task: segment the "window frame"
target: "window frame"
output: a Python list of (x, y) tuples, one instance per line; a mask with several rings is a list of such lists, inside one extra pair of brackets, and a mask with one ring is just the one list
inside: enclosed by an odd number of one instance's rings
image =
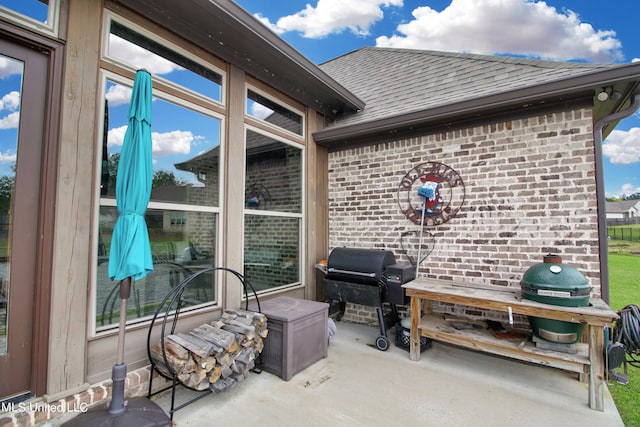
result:
[(59, 31), (60, 11), (60, 0), (49, 0), (47, 19), (47, 23), (42, 22), (4, 6), (0, 5), (0, 15), (10, 21), (40, 33), (58, 38)]
[[(304, 141), (306, 137), (306, 117), (303, 111), (259, 88), (255, 85), (249, 82), (247, 82), (245, 86), (244, 108), (243, 110), (246, 120), (258, 122), (262, 127), (275, 133), (280, 133), (288, 137), (292, 137), (298, 141)], [(249, 95), (249, 91), (252, 91), (276, 104), (278, 104), (282, 107), (287, 109), (301, 117), (301, 134), (296, 133), (285, 128), (276, 125), (258, 117), (247, 113)]]
[[(288, 284), (256, 292), (259, 295), (280, 292), (284, 290), (296, 288), (304, 288), (305, 278), (305, 272), (303, 260), (305, 259), (306, 237), (305, 231), (306, 227), (306, 195), (304, 190), (306, 182), (306, 147), (304, 144), (287, 139), (282, 136), (251, 124), (245, 123), (244, 128), (244, 142), (243, 181), (246, 188), (246, 171), (247, 133), (251, 131), (267, 137), (300, 150), (301, 159), (301, 210), (299, 213), (291, 212), (254, 209), (248, 208), (243, 204), (243, 214), (242, 241), (243, 253), (242, 251), (243, 264), (245, 261), (245, 219), (247, 215), (287, 218), (294, 218), (299, 220), (298, 238), (299, 274), (298, 281)], [(245, 107), (245, 117), (253, 117), (246, 114), (246, 104)], [(291, 133), (293, 135), (300, 136), (295, 134)]]
[[(194, 205), (156, 201), (149, 201), (148, 209), (172, 211), (210, 213), (216, 215), (215, 243), (216, 247), (214, 262), (217, 266), (221, 258), (224, 239), (222, 235), (223, 214), (226, 202), (225, 193), (225, 173), (226, 115), (225, 105), (211, 98), (205, 97), (174, 83), (153, 75), (153, 97), (210, 117), (220, 121), (218, 188), (218, 206)], [(96, 202), (92, 217), (91, 259), (90, 286), (90, 304), (88, 310), (88, 337), (92, 339), (113, 334), (117, 328), (117, 324), (104, 327), (99, 327), (96, 320), (97, 312), (97, 276), (99, 215), (101, 207), (116, 207), (116, 198), (100, 196), (100, 181), (101, 167), (97, 166), (94, 169), (94, 198)], [(97, 108), (98, 116), (95, 129), (102, 129), (104, 124), (105, 105), (104, 100), (108, 81), (133, 87), (133, 78), (136, 70), (131, 66), (119, 61), (114, 62), (102, 55), (99, 73), (98, 93), (101, 94)], [(216, 297), (213, 301), (181, 309), (182, 313), (199, 313), (219, 309), (223, 301), (223, 274), (219, 270), (215, 275), (215, 293)], [(112, 18), (122, 25), (129, 26), (129, 21), (106, 11), (103, 32), (108, 37)], [(126, 329), (133, 329), (150, 324), (152, 316), (150, 315), (126, 321)], [(224, 102), (227, 81), (226, 76), (216, 65), (198, 60), (198, 63), (221, 74), (222, 78), (221, 96)], [(95, 165), (102, 165), (102, 132), (96, 132), (95, 149)], [(193, 60), (192, 56), (176, 45), (168, 43), (164, 45)], [(148, 37), (150, 33), (137, 25), (131, 24), (132, 29)], [(155, 83), (160, 79), (160, 84)]]
[[(226, 110), (227, 72), (215, 64), (204, 61), (199, 57), (184, 49), (163, 37), (163, 46), (196, 63), (217, 73), (221, 76), (221, 87), (220, 100), (208, 97), (189, 88), (185, 87), (158, 75), (153, 74), (154, 86), (165, 87), (165, 92), (179, 94), (185, 98), (193, 98), (194, 104), (204, 103), (208, 108), (212, 108), (222, 112)], [(111, 64), (117, 67), (131, 70), (135, 72), (137, 70), (120, 59), (108, 55), (109, 41), (109, 37), (111, 33), (111, 22), (114, 21), (121, 25), (130, 29), (151, 40), (160, 38), (158, 35), (135, 23), (108, 10), (105, 10), (103, 20), (103, 33), (101, 49), (101, 59), (103, 63)]]

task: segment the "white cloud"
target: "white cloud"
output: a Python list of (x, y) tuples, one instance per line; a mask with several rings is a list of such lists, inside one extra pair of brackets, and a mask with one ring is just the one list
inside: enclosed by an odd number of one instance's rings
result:
[(131, 98), (132, 88), (119, 84), (115, 84), (109, 88), (105, 96), (111, 107), (124, 104), (128, 104)]
[(5, 110), (14, 111), (20, 108), (20, 93), (17, 91), (12, 91), (0, 98), (0, 110)]
[(22, 63), (0, 55), (0, 80), (9, 76), (22, 73), (23, 69)]
[(18, 112), (13, 112), (3, 118), (0, 118), (0, 129), (13, 129), (18, 128), (20, 113)]
[[(199, 136), (195, 136), (189, 131), (184, 131), (177, 130), (163, 133), (157, 132), (152, 132), (152, 150), (154, 157), (170, 156), (176, 154), (190, 154), (192, 146), (196, 146), (203, 138)], [(108, 146), (122, 146), (127, 127), (127, 125), (110, 129), (108, 133)]]
[(196, 141), (201, 138), (195, 136), (189, 131), (182, 131), (177, 130), (165, 133), (152, 132), (153, 148), (154, 156), (164, 156), (176, 154), (190, 154), (192, 144), (195, 145)]
[(519, 54), (551, 60), (566, 60), (579, 59), (597, 62), (610, 62), (622, 59), (621, 44), (613, 30), (596, 30), (589, 24), (581, 21), (579, 16), (570, 10), (559, 11), (541, 1), (517, 0), (452, 0), (449, 6), (439, 12), (427, 6), (419, 7), (412, 11), (414, 20), (398, 25), (396, 35), (377, 37), (376, 46), (464, 52), (483, 54)]
[(382, 9), (384, 7), (396, 6), (401, 7), (404, 0), (318, 0), (316, 7), (307, 4), (305, 9), (294, 14), (279, 18), (275, 25), (260, 15), (255, 16), (275, 32), (279, 34), (290, 31), (298, 31), (306, 38), (320, 38), (333, 33), (340, 33), (347, 29), (357, 35), (368, 35), (371, 25), (382, 19), (384, 15)]
[(253, 15), (256, 18), (264, 25), (272, 31), (277, 34), (281, 34), (285, 32), (284, 30), (280, 28), (275, 24), (271, 23), (269, 19), (261, 14), (257, 13)]
[(117, 128), (113, 128), (108, 131), (107, 139), (108, 143), (107, 144), (109, 147), (114, 146), (122, 146), (122, 145), (127, 127), (127, 125), (125, 125)]
[(15, 162), (17, 158), (16, 153), (13, 153), (9, 151), (2, 153), (0, 153), (0, 162), (3, 163), (13, 163)]
[(620, 195), (629, 195), (633, 194), (640, 193), (640, 187), (635, 186), (632, 184), (628, 183), (622, 185)]
[(155, 54), (143, 48), (114, 35), (112, 33), (109, 38), (109, 54), (118, 59), (132, 65), (137, 68), (144, 68), (152, 74), (167, 74), (175, 70), (182, 69), (182, 67)]
[(627, 131), (613, 130), (606, 139), (603, 144), (603, 154), (610, 159), (612, 164), (631, 164), (640, 162), (640, 127), (634, 127)]

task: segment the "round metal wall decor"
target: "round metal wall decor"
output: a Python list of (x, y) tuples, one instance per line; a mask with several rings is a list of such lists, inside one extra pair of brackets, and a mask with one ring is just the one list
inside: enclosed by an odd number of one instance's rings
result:
[(418, 225), (429, 226), (435, 226), (446, 223), (458, 213), (464, 202), (465, 196), (465, 188), (463, 180), (455, 170), (445, 164), (437, 162), (425, 162), (411, 169), (401, 180), (397, 193), (398, 204), (406, 218)]

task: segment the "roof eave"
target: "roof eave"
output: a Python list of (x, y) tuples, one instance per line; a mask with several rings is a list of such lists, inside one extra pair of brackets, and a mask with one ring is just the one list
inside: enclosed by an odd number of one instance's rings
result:
[(328, 116), (351, 111), (358, 111), (364, 108), (364, 102), (333, 79), (254, 17), (231, 0), (193, 0), (188, 3), (171, 0), (113, 0), (113, 2), (134, 11), (171, 31), (199, 47), (244, 70), (249, 74), (304, 104)]

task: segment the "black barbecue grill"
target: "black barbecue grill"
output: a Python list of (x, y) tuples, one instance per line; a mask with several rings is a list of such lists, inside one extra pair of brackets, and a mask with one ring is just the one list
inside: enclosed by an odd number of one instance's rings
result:
[[(377, 307), (377, 312), (381, 335), (376, 339), (376, 347), (380, 350), (388, 350), (389, 342), (386, 331), (397, 323), (399, 319), (396, 305), (406, 305), (408, 300), (401, 285), (415, 278), (415, 267), (397, 264), (393, 253), (386, 250), (351, 248), (342, 247), (333, 249), (329, 256), (327, 266), (327, 273), (324, 279), (325, 295), (331, 307), (335, 301), (340, 303), (340, 309), (337, 319), (341, 318), (344, 313), (347, 302), (368, 306)], [(388, 304), (388, 310), (384, 310), (384, 303)]]

